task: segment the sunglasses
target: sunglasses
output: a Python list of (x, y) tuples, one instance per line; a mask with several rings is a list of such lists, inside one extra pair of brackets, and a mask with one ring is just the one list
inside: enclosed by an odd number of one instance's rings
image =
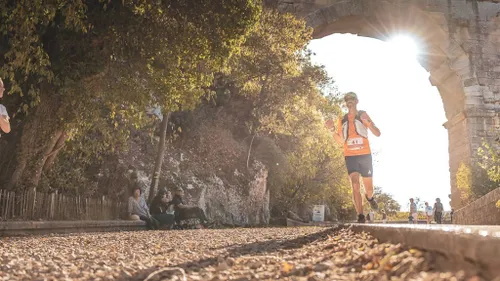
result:
[(346, 101), (344, 102), (352, 101), (350, 100), (355, 101), (357, 100), (355, 99), (357, 98), (350, 97), (343, 99)]

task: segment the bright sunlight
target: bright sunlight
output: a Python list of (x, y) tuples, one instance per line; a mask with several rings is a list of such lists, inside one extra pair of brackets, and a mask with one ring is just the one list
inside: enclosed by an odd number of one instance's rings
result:
[(418, 54), (418, 49), (416, 44), (414, 40), (409, 36), (403, 35), (399, 35), (392, 38), (388, 41), (388, 47), (393, 53), (396, 57), (401, 59), (410, 60), (415, 59)]

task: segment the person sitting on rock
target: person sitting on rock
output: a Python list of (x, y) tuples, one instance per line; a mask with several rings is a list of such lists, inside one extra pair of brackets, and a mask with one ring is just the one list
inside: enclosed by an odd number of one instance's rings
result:
[(155, 218), (150, 215), (149, 209), (145, 200), (142, 194), (142, 189), (136, 186), (132, 189), (133, 195), (129, 197), (128, 206), (128, 212), (130, 219), (134, 219), (138, 217), (140, 220), (145, 221), (149, 229), (158, 229), (159, 223)]
[(173, 226), (174, 220), (174, 207), (171, 202), (172, 198), (171, 192), (165, 189), (160, 189), (157, 194), (151, 203), (150, 212), (155, 219), (159, 221), (161, 227), (165, 227), (169, 229)]
[(180, 187), (178, 187), (175, 192), (175, 194), (171, 203), (173, 204), (175, 212), (175, 220), (178, 226), (181, 221), (193, 218), (198, 218), (204, 227), (209, 227), (207, 226), (213, 225), (207, 219), (204, 212), (200, 207), (194, 206), (186, 205), (183, 200), (184, 194), (184, 190)]

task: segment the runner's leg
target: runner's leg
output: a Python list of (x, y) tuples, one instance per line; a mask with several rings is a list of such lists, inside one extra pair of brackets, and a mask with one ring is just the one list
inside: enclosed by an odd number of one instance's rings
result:
[(362, 199), (360, 189), (360, 175), (358, 172), (354, 172), (349, 175), (353, 192), (354, 204), (356, 211), (359, 214), (363, 214)]
[(359, 161), (360, 173), (363, 179), (363, 182), (365, 189), (367, 199), (369, 199), (373, 198), (373, 171), (372, 158), (371, 154), (367, 154), (369, 155), (364, 155), (358, 156)]
[(367, 198), (373, 198), (373, 178), (371, 177), (362, 177), (363, 182)]

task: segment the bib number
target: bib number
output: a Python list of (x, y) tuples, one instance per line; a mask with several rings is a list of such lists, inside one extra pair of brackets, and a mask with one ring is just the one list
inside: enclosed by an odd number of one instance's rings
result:
[(361, 138), (351, 138), (347, 140), (348, 147), (349, 146), (354, 145), (363, 145), (363, 139)]
[(363, 138), (359, 137), (360, 138), (349, 138), (347, 141), (347, 145), (349, 150), (358, 150), (363, 148)]

